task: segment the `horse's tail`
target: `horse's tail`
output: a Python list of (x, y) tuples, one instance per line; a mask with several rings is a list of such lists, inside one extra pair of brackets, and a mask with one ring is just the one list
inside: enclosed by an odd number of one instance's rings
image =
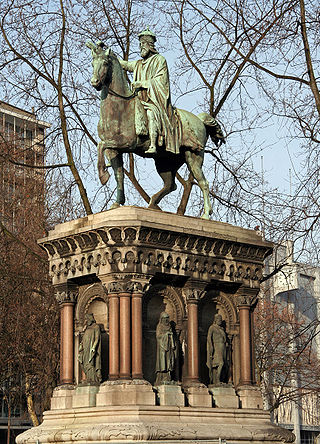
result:
[(215, 118), (210, 115), (211, 114), (205, 113), (204, 112), (197, 115), (198, 118), (203, 122), (206, 128), (207, 132), (207, 133), (211, 138), (214, 143), (217, 147), (221, 146), (222, 143), (226, 143), (224, 134), (220, 125)]

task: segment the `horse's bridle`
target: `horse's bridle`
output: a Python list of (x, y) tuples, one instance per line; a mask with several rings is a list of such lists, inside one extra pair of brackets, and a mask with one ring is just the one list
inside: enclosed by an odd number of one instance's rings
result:
[[(138, 91), (135, 90), (130, 96), (124, 96), (114, 91), (109, 87), (107, 92), (114, 96), (122, 99), (129, 100), (130, 100), (137, 96)], [(108, 55), (105, 59), (108, 65), (108, 70), (110, 66), (110, 56)], [(102, 81), (101, 78), (100, 81)]]
[(124, 96), (118, 93), (117, 93), (111, 89), (109, 87), (108, 91), (110, 94), (116, 97), (121, 98), (126, 100), (130, 100), (135, 97), (136, 97), (138, 92), (136, 91), (135, 91), (129, 96)]

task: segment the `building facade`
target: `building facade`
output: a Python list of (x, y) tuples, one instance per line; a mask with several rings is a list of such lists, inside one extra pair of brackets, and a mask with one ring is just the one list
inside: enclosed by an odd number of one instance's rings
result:
[[(292, 242), (276, 246), (273, 255), (267, 260), (266, 273), (272, 273), (277, 265), (281, 269), (264, 286), (261, 296), (262, 304), (266, 304), (266, 310), (274, 313), (274, 321), (277, 325), (273, 330), (274, 339), (266, 338), (271, 348), (270, 356), (269, 373), (265, 376), (266, 386), (273, 387), (273, 395), (264, 391), (266, 407), (271, 408), (273, 421), (281, 426), (291, 430), (296, 434), (296, 444), (308, 444), (319, 442), (320, 430), (320, 385), (317, 377), (320, 358), (319, 320), (320, 316), (320, 268), (310, 265), (295, 261)], [(281, 352), (283, 354), (282, 361), (278, 357)], [(277, 398), (280, 402), (277, 408), (276, 402)], [(276, 408), (272, 409), (272, 403)]]
[[(0, 100), (0, 225), (14, 234), (24, 231), (26, 217), (37, 217), (37, 213), (34, 208), (43, 213), (44, 209), (44, 170), (40, 168), (35, 170), (34, 166), (44, 166), (46, 132), (50, 125), (38, 119), (34, 112), (25, 111)], [(5, 375), (11, 375), (8, 380), (1, 376), (0, 403), (0, 442), (7, 442), (8, 427), (10, 431), (10, 442), (14, 443), (17, 435), (31, 426), (24, 397), (16, 394), (17, 380), (19, 385), (19, 375), (14, 374), (14, 369), (8, 369)]]
[(23, 110), (0, 100), (0, 214), (7, 227), (13, 229), (17, 224), (17, 217), (23, 217), (23, 214), (18, 215), (16, 214), (19, 207), (19, 199), (30, 197), (33, 193), (34, 187), (40, 187), (44, 185), (43, 169), (34, 169), (35, 166), (44, 166), (46, 130), (51, 126), (49, 124), (36, 118), (36, 113)]

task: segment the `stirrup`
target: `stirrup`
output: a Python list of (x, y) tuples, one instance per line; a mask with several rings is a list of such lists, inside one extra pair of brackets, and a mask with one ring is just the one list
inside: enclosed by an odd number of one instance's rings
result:
[(156, 152), (156, 147), (149, 146), (151, 147), (147, 148), (149, 149), (145, 151), (145, 154), (155, 154)]

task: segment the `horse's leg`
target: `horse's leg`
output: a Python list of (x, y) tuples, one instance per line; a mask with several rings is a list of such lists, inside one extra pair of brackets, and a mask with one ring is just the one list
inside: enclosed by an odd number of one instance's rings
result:
[(200, 152), (196, 153), (197, 152), (186, 151), (185, 154), (186, 163), (189, 170), (197, 181), (200, 188), (202, 192), (204, 200), (204, 213), (202, 216), (202, 218), (208, 219), (212, 213), (212, 206), (210, 201), (209, 192), (209, 188), (208, 183), (203, 173), (202, 169), (204, 152)]
[(157, 205), (162, 199), (164, 197), (177, 188), (175, 181), (175, 177), (177, 169), (175, 168), (168, 171), (167, 168), (164, 168), (163, 162), (159, 161), (160, 160), (155, 159), (155, 163), (157, 171), (161, 177), (164, 183), (163, 188), (157, 193), (151, 197), (148, 208), (159, 209)]
[(123, 158), (122, 153), (112, 149), (107, 149), (106, 151), (108, 159), (110, 160), (114, 173), (117, 185), (117, 195), (116, 202), (111, 205), (110, 209), (114, 209), (125, 203), (124, 184)]
[(105, 185), (108, 181), (110, 177), (110, 174), (106, 168), (105, 159), (105, 146), (104, 142), (100, 141), (98, 144), (98, 172), (100, 181), (102, 185)]

